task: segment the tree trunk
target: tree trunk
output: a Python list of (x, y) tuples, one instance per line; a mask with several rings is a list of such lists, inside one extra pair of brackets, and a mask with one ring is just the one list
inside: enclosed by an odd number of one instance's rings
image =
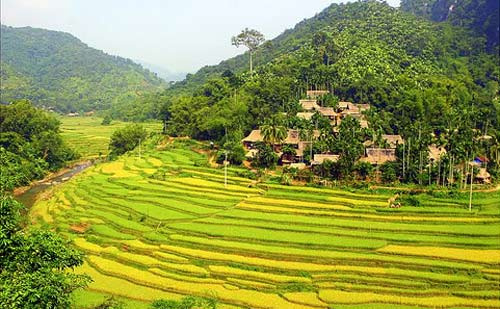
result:
[(250, 73), (253, 74), (253, 55), (251, 50), (249, 51), (250, 61)]

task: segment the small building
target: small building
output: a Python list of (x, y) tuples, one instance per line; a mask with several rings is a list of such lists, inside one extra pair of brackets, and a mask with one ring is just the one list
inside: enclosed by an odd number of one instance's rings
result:
[(367, 162), (373, 165), (379, 165), (383, 164), (387, 162), (392, 162), (397, 160), (396, 156), (396, 152), (395, 149), (373, 148), (367, 148), (365, 151), (365, 156), (360, 159), (361, 162)]
[(370, 104), (354, 104), (358, 109), (360, 112), (364, 112), (365, 111), (370, 110), (371, 107)]
[(298, 112), (296, 115), (298, 118), (306, 120), (311, 120), (313, 115), (315, 114), (311, 112)]
[(246, 153), (245, 157), (250, 160), (254, 158), (255, 158), (256, 154), (257, 156), (258, 150), (256, 149), (251, 149)]
[(339, 155), (329, 154), (315, 154), (311, 163), (311, 165), (320, 165), (327, 161), (337, 162), (338, 161), (340, 156)]
[(479, 169), (479, 172), (475, 177), (476, 182), (484, 184), (488, 184), (491, 183), (491, 175), (487, 172), (486, 168), (483, 167)]
[(261, 134), (261, 130), (252, 130), (249, 135), (242, 140), (243, 145), (248, 149), (250, 149), (254, 148), (255, 144), (255, 143), (264, 141), (263, 140), (263, 138)]
[(388, 142), (390, 148), (395, 149), (396, 149), (398, 145), (403, 144), (403, 140), (401, 136), (399, 135), (393, 135), (383, 134), (382, 137), (383, 140), (387, 141), (387, 144)]
[(434, 144), (430, 145), (429, 144), (428, 151), (429, 159), (432, 161), (436, 162), (440, 160), (442, 156), (446, 154), (447, 152), (445, 148), (443, 147), (439, 147)]
[(339, 112), (344, 111), (342, 110), (347, 110), (350, 104), (354, 104), (353, 103), (344, 101), (339, 101), (337, 107)]
[(322, 115), (330, 119), (331, 120), (335, 120), (337, 116), (337, 114), (333, 108), (331, 107), (319, 107), (318, 112)]
[(294, 168), (300, 170), (302, 170), (306, 168), (306, 164), (304, 163), (301, 162), (297, 163), (292, 163), (288, 166), (291, 168)]
[(306, 93), (307, 97), (310, 98), (316, 98), (327, 94), (330, 92), (327, 90), (307, 90)]
[(303, 100), (299, 100), (299, 102), (301, 106), (304, 111), (312, 111), (317, 110), (321, 107), (317, 104), (317, 100), (313, 99), (301, 99)]

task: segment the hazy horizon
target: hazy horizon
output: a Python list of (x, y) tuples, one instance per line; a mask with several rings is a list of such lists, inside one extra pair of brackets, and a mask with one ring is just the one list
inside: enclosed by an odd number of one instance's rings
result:
[[(174, 73), (180, 72), (193, 73), (203, 66), (216, 64), (225, 59), (241, 54), (246, 49), (231, 47), (230, 38), (246, 27), (257, 29), (263, 33), (267, 39), (272, 39), (302, 20), (312, 17), (333, 3), (347, 2), (348, 1), (309, 0), (305, 6), (302, 0), (278, 0), (270, 2), (259, 0), (250, 3), (240, 0), (203, 1), (199, 0), (173, 1), (151, 0), (145, 5), (139, 1), (124, 1), (112, 0), (103, 2), (94, 0), (83, 1), (57, 0), (1, 0), (1, 23), (8, 26), (17, 27), (27, 26), (71, 33), (89, 46), (111, 54), (158, 66)], [(399, 5), (399, 0), (391, 0), (387, 3), (393, 6)]]

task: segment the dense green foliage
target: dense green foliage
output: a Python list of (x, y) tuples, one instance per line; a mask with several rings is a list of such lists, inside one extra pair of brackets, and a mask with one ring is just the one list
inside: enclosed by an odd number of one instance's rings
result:
[(31, 180), (41, 178), (47, 170), (56, 170), (62, 167), (68, 161), (76, 158), (76, 154), (63, 141), (59, 133), (59, 121), (53, 116), (33, 106), (30, 102), (24, 100), (8, 105), (0, 105), (0, 160), (2, 167), (0, 173), (0, 191), (10, 190), (17, 186), (28, 184)]
[(190, 296), (186, 297), (179, 301), (167, 300), (158, 300), (153, 302), (150, 309), (196, 309), (215, 309), (217, 306), (217, 300), (213, 299), (209, 299), (200, 297), (194, 297)]
[(147, 136), (147, 132), (142, 125), (136, 124), (130, 124), (123, 128), (118, 129), (112, 134), (109, 146), (110, 152), (110, 156), (117, 156), (125, 153), (137, 147), (140, 143), (144, 141)]
[(0, 307), (8, 309), (27, 308), (70, 308), (70, 293), (76, 289), (86, 286), (90, 280), (87, 276), (73, 274), (66, 271), (83, 264), (83, 255), (76, 250), (68, 247), (63, 239), (48, 230), (31, 229), (27, 231), (22, 229), (20, 211), (23, 206), (10, 197), (2, 196), (0, 202)]
[(479, 35), (487, 38), (487, 44), (489, 49), (493, 49), (499, 45), (499, 36), (500, 2), (496, 0), (463, 0), (459, 1), (453, 0), (401, 0), (401, 7), (402, 10), (440, 22), (443, 21), (449, 21), (455, 25), (464, 26), (471, 29)]
[[(465, 162), (475, 155), (486, 155), (496, 162), (491, 168), (492, 173), (498, 164), (498, 156), (491, 156), (498, 147), (500, 136), (499, 70), (498, 55), (488, 53), (484, 37), (478, 36), (466, 27), (458, 27), (446, 22), (438, 23), (423, 19), (376, 1), (364, 1), (348, 4), (332, 5), (316, 16), (300, 23), (293, 29), (266, 43), (254, 51), (256, 67), (253, 75), (246, 72), (246, 57), (239, 56), (214, 67), (206, 67), (156, 98), (161, 101), (162, 117), (166, 124), (166, 132), (174, 135), (221, 141), (227, 139), (226, 135), (240, 136), (259, 126), (265, 128), (268, 121), (276, 115), (287, 113), (286, 126), (308, 133), (315, 127), (321, 130), (321, 136), (314, 144), (313, 153), (326, 151), (336, 153), (340, 150), (327, 121), (317, 114), (310, 123), (293, 116), (299, 109), (298, 100), (304, 98), (306, 89), (328, 89), (332, 95), (319, 101), (335, 106), (338, 100), (370, 104), (372, 108), (367, 117), (371, 128), (364, 133), (364, 140), (382, 134), (400, 134), (411, 144), (407, 151), (405, 173), (400, 168), (395, 171), (399, 177), (412, 182), (422, 182), (422, 167), (428, 165), (427, 148), (430, 144), (443, 145), (448, 152), (446, 166)], [(483, 133), (493, 137), (486, 144), (472, 142)], [(359, 154), (359, 148), (348, 164), (343, 163), (344, 174), (353, 169), (352, 163)], [(397, 154), (401, 159), (403, 152), (401, 148)]]
[(114, 106), (126, 104), (142, 96), (147, 92), (159, 90), (165, 87), (165, 83), (154, 74), (146, 70), (131, 60), (109, 55), (90, 47), (71, 35), (66, 33), (26, 27), (22, 28), (15, 28), (1, 25), (1, 67), (0, 71), (1, 83), (1, 103), (9, 102), (15, 99), (29, 99), (38, 106), (51, 107), (61, 112), (69, 112), (108, 109)]

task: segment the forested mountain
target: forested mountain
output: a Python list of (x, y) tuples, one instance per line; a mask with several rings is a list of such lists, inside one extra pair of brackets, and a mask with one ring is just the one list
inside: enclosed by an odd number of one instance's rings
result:
[(1, 80), (1, 101), (5, 103), (15, 99), (29, 99), (38, 106), (52, 107), (61, 112), (84, 111), (95, 109), (107, 109), (114, 105), (119, 105), (133, 100), (146, 91), (163, 89), (166, 85), (154, 74), (128, 59), (112, 56), (88, 46), (70, 34), (66, 33), (28, 27), (16, 28), (1, 25), (1, 68), (0, 72)]
[(479, 35), (487, 38), (488, 49), (492, 50), (499, 45), (499, 30), (500, 10), (499, 12), (500, 2), (497, 0), (401, 0), (401, 9), (429, 19), (437, 22), (450, 21), (453, 25), (466, 27), (472, 30)]
[[(312, 18), (301, 21), (292, 29), (287, 30), (277, 37), (265, 43), (255, 52), (253, 63), (257, 66), (268, 63), (286, 54), (295, 52), (305, 45), (309, 45), (317, 32), (322, 31), (334, 36), (338, 35), (351, 38), (358, 36), (357, 41), (369, 44), (368, 40), (377, 41), (377, 45), (384, 44), (387, 51), (400, 48), (397, 44), (411, 44), (405, 48), (411, 57), (423, 58), (428, 59), (430, 49), (423, 50), (430, 47), (445, 50), (446, 46), (440, 47), (435, 40), (445, 39), (445, 43), (454, 44), (450, 41), (459, 38), (464, 42), (472, 35), (463, 29), (469, 29), (485, 38), (485, 42), (476, 39), (474, 44), (478, 45), (486, 43), (487, 38), (487, 51), (492, 54), (498, 46), (498, 0), (479, 0), (475, 1), (465, 0), (403, 0), (401, 11), (413, 13), (418, 16), (425, 16), (434, 21), (450, 20), (452, 25), (467, 27), (452, 28), (447, 25), (435, 25), (417, 20), (395, 8), (375, 6), (369, 1), (351, 4), (333, 4)], [(195, 74), (189, 74), (185, 80), (176, 84), (171, 90), (180, 93), (191, 92), (204, 83), (210, 76), (219, 75), (228, 70), (238, 73), (248, 70), (248, 52), (223, 61), (217, 65), (203, 67)], [(477, 54), (485, 50), (480, 46), (468, 46)], [(353, 12), (353, 7), (359, 7), (361, 12)], [(361, 46), (353, 45), (351, 49), (359, 50)], [(355, 57), (351, 54), (343, 54), (343, 60), (346, 56)], [(468, 47), (466, 45), (457, 46), (463, 49)], [(444, 13), (444, 6), (449, 13)], [(360, 28), (355, 30), (358, 22)], [(435, 33), (444, 30), (443, 34)], [(456, 30), (460, 33), (450, 33)], [(362, 20), (365, 16), (369, 20)], [(418, 53), (427, 53), (419, 56)]]
[[(417, 158), (432, 142), (444, 145), (451, 156), (465, 163), (471, 153), (485, 154), (493, 148), (474, 149), (479, 146), (473, 142), (473, 136), (488, 134), (493, 136), (493, 141), (500, 140), (499, 70), (498, 53), (489, 51), (485, 38), (476, 34), (473, 29), (453, 25), (448, 22), (434, 22), (377, 1), (360, 1), (346, 4), (334, 4), (312, 18), (301, 22), (295, 28), (264, 44), (254, 52), (255, 68), (253, 74), (248, 72), (248, 53), (225, 61), (216, 66), (206, 67), (149, 101), (138, 104), (142, 110), (152, 109), (165, 121), (165, 128), (170, 134), (218, 141), (224, 147), (232, 147), (239, 144), (242, 137), (252, 129), (265, 125), (280, 123), (291, 129), (305, 130), (313, 124), (294, 116), (299, 109), (298, 100), (304, 98), (306, 89), (328, 89), (336, 100), (367, 103), (372, 107), (368, 117), (371, 134), (401, 134), (405, 140), (411, 140), (412, 150)], [(337, 153), (337, 143), (328, 124), (316, 145), (318, 153)], [(411, 164), (425, 164), (426, 157), (422, 157)], [(278, 120), (284, 113), (288, 114), (284, 121)], [(320, 119), (316, 119), (315, 126), (320, 125)]]

